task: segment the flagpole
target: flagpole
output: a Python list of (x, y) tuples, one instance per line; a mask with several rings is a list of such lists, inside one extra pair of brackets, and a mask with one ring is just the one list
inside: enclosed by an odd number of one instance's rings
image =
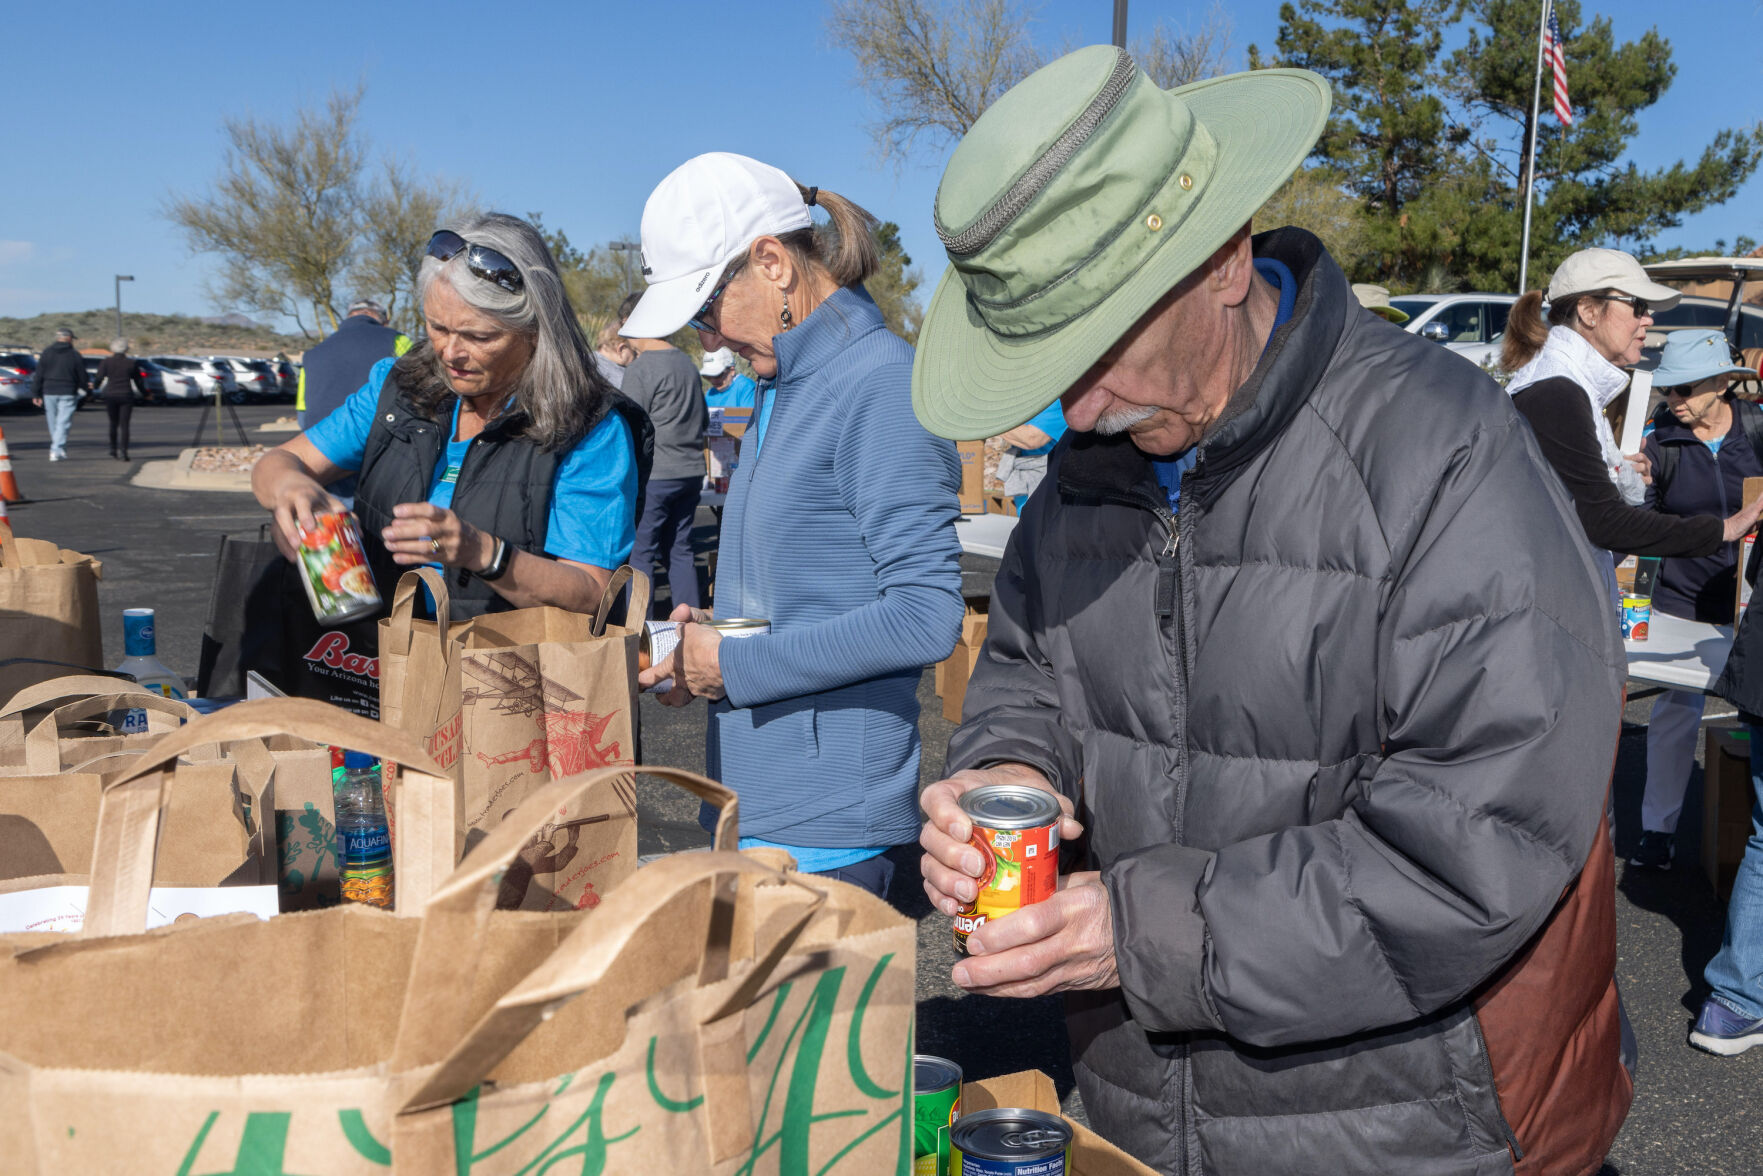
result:
[(1518, 293), (1523, 294), (1527, 291), (1528, 264), (1537, 145), (1540, 137), (1540, 88), (1545, 55), (1545, 41), (1549, 11), (1552, 0), (1543, 0), (1536, 45), (1536, 73), (1530, 119), (1529, 157), (1526, 168), (1523, 225)]

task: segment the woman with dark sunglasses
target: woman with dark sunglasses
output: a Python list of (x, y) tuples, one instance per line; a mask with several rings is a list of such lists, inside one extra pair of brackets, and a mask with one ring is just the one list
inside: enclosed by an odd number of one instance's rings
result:
[(1643, 506), (1651, 469), (1645, 457), (1622, 455), (1603, 411), (1629, 384), (1627, 368), (1639, 361), (1653, 309), (1670, 309), (1680, 298), (1679, 293), (1650, 280), (1632, 255), (1613, 249), (1587, 249), (1567, 257), (1550, 279), (1546, 321), (1541, 290), (1525, 292), (1510, 310), (1501, 364), (1513, 374), (1507, 388), (1517, 409), (1528, 419), (1541, 451), (1570, 494), (1588, 539), (1605, 554), (1598, 562), (1614, 607), (1618, 599), (1612, 553), (1675, 557), (1711, 556), (1756, 526), (1763, 499), (1728, 516), (1664, 514)]
[(376, 364), (366, 384), (326, 419), (262, 457), (253, 470), (253, 492), (275, 514), (277, 543), (288, 556), (317, 514), (345, 508), (324, 486), (356, 470), (360, 475), (354, 502), (375, 581), (387, 601), (402, 569), (427, 563), (448, 574), (453, 621), (517, 607), (552, 605), (585, 613), (595, 608), (614, 569), (627, 561), (632, 546), (641, 446), (648, 438), (647, 419), (601, 376), (543, 238), (529, 223), (510, 216), (487, 213), (434, 234), (416, 282), (427, 334), (403, 356)]
[[(885, 896), (897, 866), (917, 877), (918, 687), (923, 668), (952, 652), (963, 615), (956, 523), (960, 472), (953, 444), (931, 436), (914, 417), (909, 394), (913, 349), (889, 330), (863, 285), (878, 265), (873, 217), (834, 193), (803, 187), (778, 169), (740, 155), (713, 153), (690, 160), (664, 179), (647, 201), (641, 227), (647, 290), (623, 327), (626, 336), (661, 338), (691, 323), (708, 353), (726, 347), (746, 358), (762, 382), (722, 519), (714, 616), (766, 619), (770, 632), (733, 641), (710, 625), (710, 613), (679, 607), (671, 616), (682, 625), (676, 654), (639, 677), (645, 687), (673, 677), (669, 705), (710, 700), (706, 770), (741, 794), (742, 846), (782, 847), (808, 872), (836, 877)], [(831, 224), (816, 227), (814, 209), (823, 209)]]

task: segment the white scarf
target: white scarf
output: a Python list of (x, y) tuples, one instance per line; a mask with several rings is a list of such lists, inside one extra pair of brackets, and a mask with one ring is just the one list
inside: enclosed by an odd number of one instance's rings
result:
[(1637, 507), (1643, 503), (1646, 487), (1639, 474), (1625, 460), (1604, 413), (1605, 407), (1628, 386), (1629, 375), (1600, 354), (1582, 335), (1568, 327), (1555, 326), (1550, 329), (1544, 346), (1534, 358), (1515, 373), (1507, 386), (1508, 394), (1514, 394), (1533, 384), (1549, 378), (1564, 377), (1576, 383), (1588, 396), (1595, 428), (1607, 474), (1627, 504)]

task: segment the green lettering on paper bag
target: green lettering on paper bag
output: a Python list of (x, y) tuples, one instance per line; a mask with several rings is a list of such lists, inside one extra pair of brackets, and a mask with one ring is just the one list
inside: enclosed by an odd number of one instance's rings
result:
[(215, 1111), (209, 1113), (178, 1170), (177, 1176), (296, 1176), (285, 1171), (284, 1160), (290, 1112), (255, 1112), (247, 1114), (234, 1166), (228, 1170), (194, 1174), (193, 1167), (208, 1136), (221, 1112)]

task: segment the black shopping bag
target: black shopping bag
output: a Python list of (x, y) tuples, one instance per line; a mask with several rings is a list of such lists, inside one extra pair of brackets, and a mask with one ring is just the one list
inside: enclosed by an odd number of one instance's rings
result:
[(282, 591), (280, 570), (288, 564), (268, 535), (268, 525), (261, 526), (255, 539), (227, 534), (221, 539), (200, 656), (197, 689), (201, 698), (238, 697), (245, 693), (244, 672), (264, 666), (279, 666), (282, 629), (279, 613)]

